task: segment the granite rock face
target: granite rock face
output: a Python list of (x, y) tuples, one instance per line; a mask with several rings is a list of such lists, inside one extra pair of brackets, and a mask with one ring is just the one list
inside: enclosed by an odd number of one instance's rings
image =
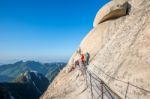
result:
[(128, 4), (127, 2), (112, 1), (106, 4), (106, 5), (99, 10), (95, 18), (93, 25), (95, 27), (99, 24), (108, 20), (109, 20), (113, 19), (118, 18), (127, 14)]
[[(128, 82), (143, 89), (137, 88), (131, 85), (128, 86), (127, 97), (126, 99), (149, 99), (150, 93), (149, 93), (141, 89), (150, 90), (150, 17), (150, 0), (126, 0), (128, 3), (128, 9), (125, 10), (129, 11), (127, 15), (122, 15), (115, 19), (108, 19), (100, 23), (102, 17), (97, 17), (100, 16), (105, 16), (98, 13), (96, 18), (97, 22), (95, 23), (94, 27), (87, 35), (82, 41), (80, 46), (83, 53), (89, 52), (91, 56), (90, 63), (87, 69), (93, 72), (100, 78), (116, 93), (123, 99), (125, 99), (125, 96), (127, 88), (127, 84), (113, 79), (107, 76), (107, 75), (125, 82)], [(85, 77), (81, 75), (81, 71), (77, 68), (72, 72), (68, 74), (68, 71), (73, 64), (75, 60), (79, 58), (78, 54), (75, 52), (72, 56), (68, 64), (59, 74), (42, 97), (40, 99), (91, 99), (90, 95), (90, 91), (87, 89), (86, 91), (86, 86)], [(119, 2), (124, 2), (124, 0), (119, 0)], [(104, 8), (108, 8), (106, 4)], [(117, 2), (117, 0), (113, 0), (113, 1)]]

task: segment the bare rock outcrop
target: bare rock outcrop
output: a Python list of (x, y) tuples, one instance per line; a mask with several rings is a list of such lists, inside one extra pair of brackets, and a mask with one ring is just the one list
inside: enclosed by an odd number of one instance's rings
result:
[(128, 4), (127, 2), (113, 1), (112, 1), (108, 3), (103, 7), (99, 10), (95, 18), (93, 25), (94, 27), (103, 22), (109, 20), (117, 18), (123, 16), (127, 14)]
[[(108, 14), (102, 15), (99, 12), (97, 15), (96, 20), (94, 27), (87, 35), (82, 41), (80, 46), (83, 52), (84, 53), (89, 52), (91, 56), (90, 64), (88, 66), (88, 70), (95, 73), (96, 75), (104, 81), (106, 85), (119, 96), (123, 99), (138, 99), (149, 99), (150, 95), (149, 90), (150, 92), (150, 17), (150, 0), (127, 0), (129, 6), (127, 10), (128, 10), (128, 15), (122, 15), (115, 19), (109, 21), (110, 17), (106, 19), (101, 24), (101, 19)], [(68, 63), (68, 64), (60, 73), (49, 87), (45, 94), (40, 99), (92, 99), (90, 95), (91, 95), (90, 91), (86, 86), (85, 77), (81, 75), (81, 71), (77, 68), (72, 73), (68, 73), (69, 68), (73, 65), (74, 60), (75, 60), (80, 56), (75, 52)], [(124, 0), (120, 0), (120, 2), (124, 2)], [(109, 8), (107, 4), (105, 8)], [(103, 16), (101, 18), (98, 16)]]

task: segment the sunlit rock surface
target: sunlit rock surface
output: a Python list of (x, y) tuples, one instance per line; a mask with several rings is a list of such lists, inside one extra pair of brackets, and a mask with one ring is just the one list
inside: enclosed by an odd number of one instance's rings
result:
[[(100, 78), (116, 93), (122, 98), (125, 99), (125, 96), (127, 88), (127, 84), (113, 79), (107, 76), (108, 75), (115, 78), (125, 82), (129, 82), (129, 83), (137, 86), (146, 90), (150, 90), (150, 0), (127, 0), (129, 6), (127, 10), (128, 14), (115, 19), (110, 20), (106, 20), (103, 22), (101, 24), (99, 18), (95, 19), (99, 21), (97, 21), (94, 26), (95, 26), (87, 35), (82, 41), (80, 46), (83, 52), (89, 52), (91, 56), (90, 64), (87, 69), (93, 72)], [(86, 89), (86, 84), (84, 76), (81, 75), (81, 71), (77, 68), (72, 73), (68, 73), (69, 68), (73, 65), (74, 60), (75, 60), (79, 57), (75, 51), (68, 64), (59, 74), (42, 97), (40, 99), (91, 99), (90, 93), (89, 89)], [(147, 92), (129, 85), (127, 93), (127, 99), (149, 99), (150, 93)], [(99, 16), (105, 16), (98, 12)], [(120, 0), (120, 2), (124, 2), (124, 0)], [(104, 71), (107, 75), (103, 74)], [(105, 5), (106, 9), (108, 5)]]

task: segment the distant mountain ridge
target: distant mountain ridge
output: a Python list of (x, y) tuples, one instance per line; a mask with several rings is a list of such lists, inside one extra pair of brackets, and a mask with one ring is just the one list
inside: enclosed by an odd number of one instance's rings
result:
[(23, 73), (17, 77), (13, 83), (0, 83), (0, 99), (38, 99), (44, 92), (47, 88), (49, 84), (49, 80), (42, 74), (37, 72), (38, 71), (28, 71), (24, 73)]
[(43, 63), (32, 61), (25, 61), (27, 62), (21, 61), (19, 61), (13, 64), (0, 65), (0, 82), (9, 82), (13, 80), (22, 73), (26, 72), (27, 71), (36, 71), (46, 76), (51, 82), (54, 78), (56, 74), (57, 76), (57, 74), (66, 64), (67, 63), (59, 62), (47, 63)]

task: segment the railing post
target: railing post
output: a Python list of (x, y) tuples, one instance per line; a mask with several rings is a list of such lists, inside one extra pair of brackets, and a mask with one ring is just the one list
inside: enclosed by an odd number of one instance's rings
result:
[(92, 99), (93, 99), (93, 93), (92, 86), (91, 77), (91, 73), (90, 75), (90, 79), (91, 91), (91, 95)]
[(129, 87), (129, 83), (130, 84), (128, 81), (126, 92), (125, 95), (125, 99), (127, 99), (127, 95)]
[(103, 88), (103, 81), (101, 81), (101, 93), (102, 99), (104, 99), (104, 95), (103, 97), (104, 94), (103, 91), (104, 93)]

